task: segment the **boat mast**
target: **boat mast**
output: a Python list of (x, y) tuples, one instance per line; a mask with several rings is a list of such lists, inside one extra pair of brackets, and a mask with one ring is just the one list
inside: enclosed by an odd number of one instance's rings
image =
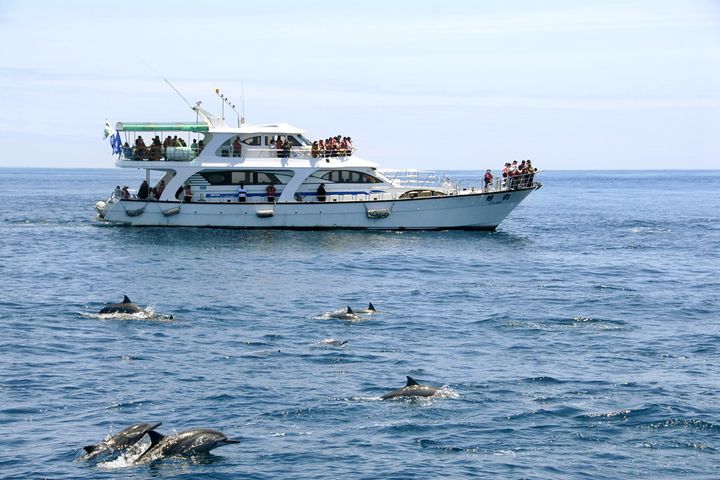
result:
[(219, 88), (216, 88), (215, 91), (220, 98), (222, 102), (222, 111), (221, 116), (223, 121), (225, 120), (224, 113), (224, 105), (226, 104), (236, 113), (237, 117), (237, 127), (240, 128), (241, 124), (244, 123), (244, 113), (243, 115), (243, 119), (241, 123), (241, 118), (239, 113), (236, 109), (235, 105), (230, 101), (228, 97), (221, 93)]

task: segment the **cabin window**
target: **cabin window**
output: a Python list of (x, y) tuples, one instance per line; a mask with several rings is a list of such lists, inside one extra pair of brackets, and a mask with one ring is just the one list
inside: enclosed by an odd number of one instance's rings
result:
[(260, 146), (261, 144), (261, 136), (253, 136), (242, 140), (242, 143), (252, 146)]
[(329, 182), (338, 183), (380, 183), (382, 181), (371, 175), (361, 172), (346, 170), (333, 170), (322, 175), (321, 179)]
[(227, 175), (223, 172), (208, 172), (200, 174), (205, 178), (206, 181), (212, 185), (222, 185), (227, 183)]
[(212, 171), (198, 173), (211, 185), (238, 185), (242, 183), (246, 185), (258, 185), (281, 184), (277, 176), (272, 173), (268, 172), (242, 171)]

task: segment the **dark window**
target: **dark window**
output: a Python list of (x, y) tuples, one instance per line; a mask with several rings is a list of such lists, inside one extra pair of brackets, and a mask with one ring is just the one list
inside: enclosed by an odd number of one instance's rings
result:
[(345, 170), (334, 170), (326, 173), (320, 177), (324, 180), (335, 183), (383, 183), (375, 177), (365, 173), (361, 172)]
[(211, 185), (238, 185), (243, 182), (246, 185), (255, 185), (282, 184), (279, 180), (273, 173), (267, 172), (241, 171), (213, 171), (211, 172), (200, 172), (199, 174)]
[(229, 177), (226, 172), (204, 172), (200, 174), (212, 185), (224, 185), (229, 184)]

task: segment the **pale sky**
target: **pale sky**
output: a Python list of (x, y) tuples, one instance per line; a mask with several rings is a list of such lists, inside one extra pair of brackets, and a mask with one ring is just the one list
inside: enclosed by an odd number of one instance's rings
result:
[[(397, 1), (244, 1), (180, 2), (16, 1), (0, 0), (0, 167), (114, 167), (109, 145), (101, 140), (104, 121), (194, 121), (195, 115), (161, 78), (161, 73), (192, 103), (201, 99), (204, 107), (219, 114), (221, 105), (213, 90), (218, 87), (239, 106), (243, 81), (247, 123), (287, 122), (306, 130), (310, 139), (339, 134), (352, 136), (359, 155), (386, 167), (448, 170), (498, 168), (507, 160), (531, 158), (541, 169), (655, 169), (720, 168), (720, 0)], [(237, 121), (225, 112), (229, 124)]]

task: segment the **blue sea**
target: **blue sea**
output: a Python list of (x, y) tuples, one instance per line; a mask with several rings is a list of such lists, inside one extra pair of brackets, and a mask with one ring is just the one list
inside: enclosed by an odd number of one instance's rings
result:
[[(0, 478), (89, 478), (530, 478), (534, 479), (719, 478), (720, 469), (720, 171), (557, 171), (540, 174), (543, 184), (493, 232), (260, 231), (107, 227), (94, 221), (93, 203), (106, 198), (117, 184), (140, 185), (140, 171), (0, 168)], [(132, 424), (162, 421), (162, 434), (198, 427), (214, 428), (242, 442), (217, 449), (208, 455), (141, 465), (77, 462), (80, 449)], [(407, 375), (447, 393), (428, 400), (381, 401), (380, 395), (403, 386)], [(155, 314), (139, 318), (96, 315), (107, 302), (120, 302), (125, 295)], [(352, 321), (330, 318), (333, 310), (365, 307), (370, 301), (381, 312)], [(450, 172), (467, 186), (480, 184), (482, 171)], [(348, 341), (334, 346), (328, 339)]]

